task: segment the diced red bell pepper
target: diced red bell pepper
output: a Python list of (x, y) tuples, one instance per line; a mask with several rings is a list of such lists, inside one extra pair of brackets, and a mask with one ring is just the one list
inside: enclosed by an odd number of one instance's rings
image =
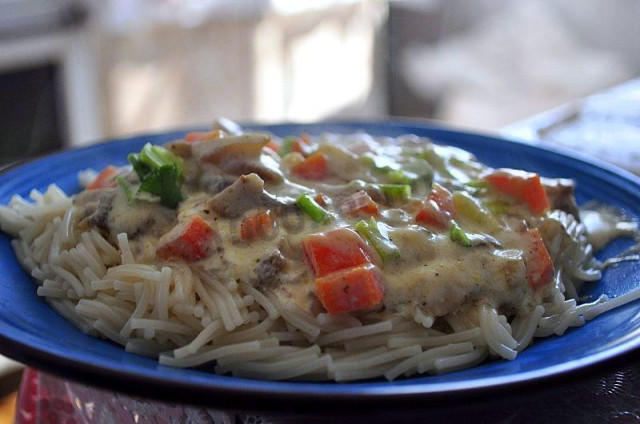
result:
[(91, 190), (107, 188), (112, 188), (117, 186), (115, 179), (119, 172), (117, 168), (111, 165), (107, 165), (100, 173), (92, 182), (92, 183), (87, 186), (87, 190)]
[(416, 222), (423, 225), (437, 229), (441, 230), (445, 229), (450, 218), (445, 215), (441, 212), (437, 206), (433, 201), (427, 200), (422, 206), (415, 218)]
[(352, 215), (379, 216), (379, 210), (377, 205), (365, 191), (361, 190), (350, 195), (339, 204), (339, 208), (344, 214)]
[(316, 295), (329, 314), (338, 314), (365, 309), (373, 308), (381, 304), (384, 298), (384, 287), (382, 283), (382, 277), (377, 268), (371, 264), (367, 264), (337, 272), (315, 279)]
[(269, 210), (246, 217), (241, 224), (240, 229), (240, 235), (242, 240), (248, 241), (263, 237), (268, 234), (274, 226), (275, 222), (273, 218), (273, 213)]
[(524, 235), (528, 240), (528, 247), (523, 254), (526, 270), (527, 282), (534, 290), (551, 283), (554, 279), (555, 273), (553, 262), (545, 245), (538, 229), (534, 228), (524, 233)]
[(372, 262), (372, 256), (368, 251), (364, 240), (353, 230), (346, 228), (341, 228), (323, 233), (313, 234), (307, 236), (303, 241), (303, 247), (307, 258), (311, 266), (316, 277), (320, 277), (338, 271)]
[(279, 143), (274, 140), (270, 140), (265, 146), (265, 148), (267, 148), (271, 150), (275, 153), (276, 153), (280, 150), (281, 146)]
[(291, 151), (299, 153), (306, 157), (310, 155), (314, 151), (314, 146), (309, 136), (304, 134), (303, 134), (294, 141), (291, 146)]
[(508, 195), (526, 204), (532, 212), (538, 215), (542, 214), (550, 208), (548, 197), (540, 178), (539, 174), (522, 171), (509, 169), (498, 169), (485, 177), (488, 182), (499, 191)]
[(455, 207), (452, 194), (448, 189), (437, 183), (433, 183), (432, 188), (432, 192), (429, 194), (428, 199), (434, 201), (438, 206), (440, 211), (447, 215), (451, 218), (454, 218), (456, 213)]
[(431, 192), (416, 216), (416, 222), (425, 225), (441, 230), (446, 228), (448, 224), (455, 216), (455, 206), (453, 200), (452, 193), (444, 187), (437, 183), (434, 183)]
[(184, 140), (190, 143), (194, 143), (194, 142), (206, 139), (213, 139), (222, 138), (224, 134), (223, 130), (217, 129), (216, 130), (203, 132), (202, 131), (194, 132), (189, 132), (184, 136)]
[(303, 178), (310, 180), (322, 180), (328, 177), (328, 160), (326, 155), (319, 152), (317, 152), (306, 158), (303, 162), (296, 165), (291, 169), (293, 173)]
[(209, 256), (209, 247), (214, 235), (214, 231), (206, 221), (198, 215), (196, 215), (187, 221), (176, 226), (161, 239), (161, 245), (156, 252), (158, 256), (164, 259), (175, 258), (179, 258), (189, 262), (194, 262), (205, 258)]

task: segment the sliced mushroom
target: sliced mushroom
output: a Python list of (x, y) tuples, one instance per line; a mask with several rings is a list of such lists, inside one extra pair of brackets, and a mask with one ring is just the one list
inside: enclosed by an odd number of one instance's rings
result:
[(233, 157), (220, 166), (227, 174), (239, 175), (253, 173), (257, 174), (266, 181), (277, 183), (282, 183), (284, 180), (283, 175), (279, 169), (277, 162), (267, 154), (262, 154), (259, 159), (251, 160), (245, 160), (241, 158)]
[(238, 217), (246, 211), (255, 207), (256, 199), (260, 198), (264, 191), (264, 182), (255, 172), (248, 175), (241, 175), (233, 184), (222, 191), (209, 200), (208, 206), (220, 216), (230, 218)]
[(234, 218), (241, 216), (246, 211), (264, 206), (270, 209), (285, 210), (289, 208), (295, 209), (295, 203), (294, 199), (287, 197), (278, 197), (270, 194), (264, 188), (264, 182), (255, 172), (248, 175), (242, 175), (231, 185), (210, 199), (207, 204), (208, 207), (221, 217)]
[(280, 184), (284, 179), (275, 157), (263, 150), (264, 146), (272, 139), (267, 134), (249, 133), (240, 135), (208, 140), (202, 140), (193, 144), (193, 153), (197, 161), (203, 163), (209, 163), (217, 166), (227, 173), (235, 175), (254, 173), (258, 174), (264, 180)]
[(200, 178), (200, 185), (202, 189), (209, 193), (214, 195), (219, 193), (225, 189), (233, 184), (236, 180), (236, 178), (230, 176), (222, 175), (218, 173), (214, 172), (203, 172)]
[(240, 135), (227, 137), (216, 139), (206, 139), (193, 143), (193, 153), (198, 161), (213, 163), (217, 165), (223, 162), (227, 162), (231, 158), (255, 159), (259, 158), (265, 145), (270, 141), (271, 137), (265, 134), (250, 133)]

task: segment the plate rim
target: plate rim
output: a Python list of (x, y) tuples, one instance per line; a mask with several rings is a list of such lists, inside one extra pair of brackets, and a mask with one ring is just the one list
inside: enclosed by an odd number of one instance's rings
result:
[[(321, 412), (323, 403), (330, 400), (337, 410), (358, 404), (359, 409), (387, 407), (397, 404), (412, 405), (419, 402), (421, 407), (434, 406), (453, 400), (457, 402), (462, 398), (471, 401), (486, 400), (498, 394), (506, 399), (522, 394), (522, 391), (560, 386), (566, 383), (566, 378), (581, 379), (600, 374), (621, 365), (631, 363), (640, 351), (640, 341), (627, 340), (611, 349), (576, 360), (546, 368), (519, 374), (517, 379), (502, 376), (457, 382), (392, 386), (392, 392), (376, 387), (356, 392), (342, 391), (337, 396), (328, 390), (312, 389), (317, 385), (309, 383), (311, 390), (301, 390), (304, 383), (272, 382), (257, 382), (249, 380), (238, 389), (238, 379), (233, 379), (229, 384), (218, 381), (214, 385), (131, 372), (114, 370), (42, 350), (0, 333), (0, 345), (4, 354), (58, 375), (101, 387), (139, 395), (141, 388), (152, 386), (145, 394), (158, 399), (175, 401), (177, 397), (167, 398), (166, 393), (177, 389), (179, 401), (203, 405), (221, 406), (230, 409), (243, 409), (244, 403), (239, 398), (250, 396), (254, 405), (252, 411), (281, 411), (282, 407), (293, 402), (299, 410)], [(503, 135), (456, 129), (429, 121), (414, 119), (384, 119), (380, 120), (332, 120), (315, 123), (286, 122), (273, 124), (242, 124), (250, 129), (265, 130), (295, 126), (347, 126), (356, 130), (358, 126), (399, 127), (433, 131), (445, 134), (505, 141), (519, 145), (532, 151), (542, 151), (570, 158), (591, 171), (605, 171), (610, 177), (640, 187), (640, 177), (615, 166), (566, 148), (510, 138)], [(159, 132), (145, 133), (110, 139), (102, 143), (62, 150), (32, 158), (9, 166), (0, 171), (0, 176), (14, 172), (34, 162), (42, 161), (71, 152), (80, 152), (118, 143), (152, 137), (176, 135), (199, 128), (190, 127)], [(340, 385), (329, 383), (335, 387), (367, 386), (374, 383), (365, 382)], [(448, 142), (434, 137), (436, 142)], [(100, 376), (100, 381), (90, 378)], [(243, 386), (254, 386), (251, 390)], [(211, 401), (218, 396), (222, 398)]]

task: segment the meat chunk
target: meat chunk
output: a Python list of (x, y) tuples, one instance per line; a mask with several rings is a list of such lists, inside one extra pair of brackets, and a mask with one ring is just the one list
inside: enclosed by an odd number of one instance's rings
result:
[(276, 283), (279, 275), (286, 265), (286, 259), (278, 252), (263, 258), (255, 269), (259, 284), (265, 286), (271, 286)]
[(247, 160), (246, 158), (232, 157), (221, 166), (222, 170), (227, 173), (234, 175), (239, 175), (253, 173), (257, 174), (266, 181), (277, 183), (281, 183), (283, 180), (283, 176), (279, 169), (277, 162), (269, 155), (265, 153), (261, 155), (258, 159)]
[(209, 200), (208, 206), (221, 217), (232, 218), (238, 217), (246, 211), (256, 207), (256, 200), (261, 198), (264, 192), (264, 182), (255, 172), (248, 175), (241, 175), (233, 184), (222, 191)]
[(242, 175), (231, 185), (213, 197), (208, 201), (207, 206), (217, 214), (222, 217), (229, 218), (235, 218), (240, 216), (247, 211), (255, 208), (264, 207), (281, 210), (291, 208), (294, 204), (294, 200), (286, 197), (275, 197), (264, 190), (264, 182), (255, 172), (248, 175)]
[(115, 194), (112, 190), (111, 192), (107, 193), (100, 197), (100, 202), (99, 200), (98, 206), (92, 214), (88, 218), (88, 223), (92, 226), (94, 226), (102, 230), (108, 230), (108, 216), (113, 207), (113, 203), (115, 198)]
[(95, 227), (101, 230), (107, 230), (108, 227), (107, 222), (108, 214), (111, 209), (115, 194), (114, 189), (100, 189), (96, 190), (90, 190), (84, 191), (74, 197), (73, 204), (78, 212), (79, 222), (80, 229), (85, 229), (89, 227)]
[(264, 180), (276, 183), (282, 183), (284, 178), (279, 168), (277, 157), (265, 151), (264, 148), (271, 139), (269, 135), (249, 133), (235, 136), (231, 136), (215, 139), (206, 139), (195, 142), (192, 147), (194, 156), (198, 162), (212, 164), (220, 168), (223, 172), (234, 175), (256, 173)]
[(200, 187), (207, 192), (215, 195), (219, 193), (225, 189), (233, 184), (236, 180), (236, 178), (211, 172), (207, 172), (202, 174), (200, 178)]

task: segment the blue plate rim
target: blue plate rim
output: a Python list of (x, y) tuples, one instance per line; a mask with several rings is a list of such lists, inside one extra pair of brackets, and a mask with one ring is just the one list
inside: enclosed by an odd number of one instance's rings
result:
[[(528, 390), (564, 384), (566, 378), (585, 378), (602, 373), (614, 367), (634, 361), (634, 357), (640, 352), (640, 340), (628, 340), (612, 349), (585, 358), (547, 368), (518, 375), (516, 379), (505, 376), (458, 382), (396, 386), (386, 390), (383, 382), (347, 384), (333, 384), (270, 382), (236, 379), (217, 381), (215, 385), (182, 381), (138, 373), (122, 372), (115, 368), (110, 369), (87, 362), (72, 360), (66, 356), (29, 345), (0, 331), (0, 350), (6, 355), (53, 373), (87, 383), (139, 395), (141, 388), (152, 386), (145, 395), (160, 399), (166, 399), (166, 390), (173, 392), (179, 390), (178, 400), (185, 402), (243, 409), (244, 402), (239, 402), (235, 397), (251, 396), (256, 401), (251, 410), (279, 410), (288, 402), (294, 401), (304, 410), (321, 411), (323, 402), (331, 400), (337, 408), (358, 402), (358, 408), (385, 407), (399, 403), (412, 405), (418, 402), (423, 406), (453, 399), (485, 399), (498, 393), (509, 397)], [(562, 156), (567, 156), (592, 170), (604, 172), (610, 177), (623, 180), (640, 188), (640, 178), (628, 172), (595, 158), (588, 157), (568, 149), (546, 144), (534, 144), (520, 140), (506, 138), (499, 134), (490, 134), (454, 129), (423, 120), (386, 119), (382, 120), (336, 120), (310, 124), (291, 122), (266, 125), (248, 123), (245, 127), (266, 130), (279, 127), (298, 126), (321, 127), (335, 125), (352, 127), (383, 126), (415, 127), (444, 134), (457, 134), (515, 143), (533, 151), (545, 151)], [(19, 172), (20, 168), (28, 164), (68, 153), (94, 149), (95, 144), (48, 154), (15, 164), (0, 171), (0, 176), (13, 172)], [(118, 142), (162, 135), (181, 134), (194, 128), (186, 128), (157, 133), (147, 133), (112, 139), (102, 144), (113, 144)], [(213, 394), (227, 398), (223, 402), (212, 400)], [(96, 382), (91, 376), (101, 376), (103, 380)], [(284, 397), (285, 401), (274, 399), (274, 395)]]

